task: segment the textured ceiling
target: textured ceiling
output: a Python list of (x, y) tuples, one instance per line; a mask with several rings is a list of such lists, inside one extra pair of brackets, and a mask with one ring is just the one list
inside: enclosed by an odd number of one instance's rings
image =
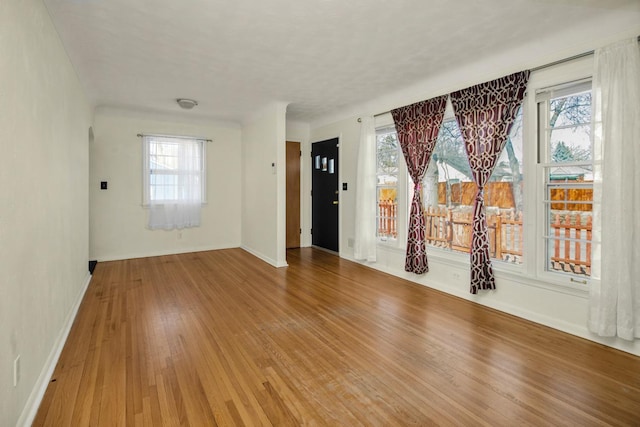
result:
[(242, 121), (272, 101), (289, 102), (288, 119), (308, 121), (338, 109), (361, 103), (415, 84), (452, 67), (457, 67), (498, 51), (511, 49), (536, 37), (565, 29), (574, 22), (592, 19), (605, 12), (638, 4), (636, 0), (257, 0), (44, 0), (90, 101), (97, 106), (108, 106), (174, 113), (180, 111), (174, 100), (181, 97), (198, 99), (197, 114), (221, 120)]

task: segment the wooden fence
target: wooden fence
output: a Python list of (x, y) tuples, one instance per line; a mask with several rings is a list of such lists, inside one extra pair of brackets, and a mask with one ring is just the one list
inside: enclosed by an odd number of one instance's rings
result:
[[(513, 197), (512, 182), (496, 182), (490, 181), (485, 187), (485, 202), (487, 206), (494, 206), (505, 209), (514, 208), (515, 204)], [(475, 182), (458, 182), (450, 184), (450, 201), (455, 205), (468, 206), (473, 205), (477, 188)], [(447, 182), (438, 182), (438, 203), (441, 205), (446, 205), (447, 186)]]
[[(457, 212), (452, 209), (441, 207), (430, 207), (425, 210), (426, 228), (426, 239), (428, 244), (468, 253), (471, 245), (472, 227), (473, 221), (471, 212)], [(522, 218), (522, 212), (517, 214), (512, 212), (488, 215), (487, 221), (490, 243), (490, 253), (493, 258), (515, 262), (521, 262), (523, 237)]]
[[(559, 210), (584, 211), (591, 211), (591, 203), (584, 203), (593, 200), (593, 190), (589, 188), (552, 188), (550, 191), (550, 197), (553, 202), (550, 209)], [(512, 189), (513, 183), (509, 182), (495, 182), (491, 181), (485, 187), (485, 205), (497, 207), (503, 209), (511, 209), (515, 208), (515, 204)], [(461, 182), (450, 184), (450, 202), (455, 206), (469, 206), (473, 205), (477, 188), (476, 184), (472, 182)], [(438, 182), (438, 203), (441, 205), (447, 205), (447, 182)], [(592, 183), (588, 181), (584, 183)], [(522, 186), (522, 182), (518, 185)]]
[(378, 207), (378, 236), (381, 237), (386, 238), (390, 237), (395, 238), (397, 237), (397, 202), (392, 200), (379, 200)]
[[(552, 243), (552, 253), (550, 259), (550, 267), (554, 270), (589, 276), (591, 272), (591, 255), (592, 219), (589, 214), (577, 212), (555, 214), (550, 225), (550, 239)], [(472, 227), (472, 212), (462, 212), (453, 208), (438, 206), (425, 209), (426, 231), (426, 241), (430, 245), (468, 253), (471, 245)], [(523, 246), (523, 215), (510, 210), (487, 214), (487, 221), (490, 244), (490, 254), (492, 258), (517, 263), (522, 262)], [(397, 211), (396, 201), (379, 201), (378, 232), (379, 237), (397, 237), (396, 215)]]
[(553, 254), (551, 258), (551, 265), (552, 269), (590, 276), (591, 272), (591, 251), (592, 229), (592, 218), (589, 214), (584, 220), (580, 214), (555, 214), (551, 227), (553, 231), (553, 239), (554, 245)]
[(551, 210), (557, 210), (584, 211), (592, 211), (593, 190), (590, 188), (552, 188), (550, 191), (550, 196), (551, 200), (557, 202), (551, 204)]

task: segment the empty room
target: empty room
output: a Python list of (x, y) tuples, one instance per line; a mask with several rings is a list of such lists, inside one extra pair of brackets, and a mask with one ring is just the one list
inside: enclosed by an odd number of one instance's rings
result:
[(0, 426), (165, 426), (266, 425), (389, 426), (640, 425), (640, 171), (640, 2), (636, 0), (425, 0), (181, 1), (129, 2), (122, 0), (2, 0), (0, 7), (0, 343)]

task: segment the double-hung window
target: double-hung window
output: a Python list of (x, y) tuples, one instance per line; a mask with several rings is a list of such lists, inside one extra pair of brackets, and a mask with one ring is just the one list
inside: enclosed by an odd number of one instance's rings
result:
[(144, 135), (143, 140), (143, 205), (150, 207), (148, 228), (157, 228), (168, 229), (200, 226), (200, 209), (202, 204), (206, 202), (206, 184), (205, 140), (194, 138)]
[(541, 237), (544, 243), (544, 271), (566, 275), (575, 283), (586, 283), (586, 278), (591, 275), (591, 248), (592, 226), (593, 184), (593, 155), (591, 129), (591, 82), (587, 80), (571, 83), (542, 90), (537, 93), (539, 168), (544, 181), (542, 200), (544, 224)]

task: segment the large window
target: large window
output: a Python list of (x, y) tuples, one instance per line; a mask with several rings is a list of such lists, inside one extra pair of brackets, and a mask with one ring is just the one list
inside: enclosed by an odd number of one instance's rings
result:
[(143, 205), (150, 207), (149, 228), (160, 228), (167, 229), (197, 226), (200, 224), (200, 205), (206, 201), (205, 141), (191, 138), (147, 135), (143, 137)]
[(592, 206), (593, 200), (593, 165), (591, 127), (591, 82), (580, 82), (573, 84), (547, 89), (537, 94), (539, 131), (539, 146), (540, 166), (544, 180), (544, 225), (541, 229), (545, 248), (545, 270), (553, 272), (584, 277), (591, 276), (591, 266)]
[(377, 148), (377, 219), (377, 235), (381, 240), (396, 239), (398, 235), (398, 204), (398, 180), (399, 162), (401, 154), (396, 132), (394, 127), (386, 127), (376, 130)]
[[(593, 162), (591, 130), (591, 64), (587, 58), (574, 63), (542, 70), (532, 74), (525, 99), (484, 193), (491, 256), (496, 270), (509, 274), (516, 274), (533, 283), (555, 284), (583, 292), (591, 279), (592, 261), (592, 236), (597, 234), (592, 230), (593, 180)], [(468, 263), (468, 256), (456, 256), (470, 251), (472, 232), (472, 215), (476, 186), (473, 182), (463, 141), (453, 111), (447, 110), (431, 160), (421, 186), (426, 224), (426, 238), (430, 254), (447, 258), (447, 262)], [(413, 184), (407, 174), (392, 119), (383, 117), (377, 132), (378, 237), (382, 240), (394, 240), (393, 246), (403, 250), (406, 244), (404, 231), (407, 213), (412, 199)]]
[[(471, 245), (473, 204), (476, 186), (472, 179), (463, 140), (455, 119), (451, 117), (443, 121), (433, 154), (422, 184), (422, 197), (426, 222), (426, 238), (429, 245), (451, 251), (468, 253)], [(494, 259), (520, 264), (523, 258), (523, 187), (522, 112), (520, 111), (512, 128), (510, 136), (484, 193), (490, 236), (490, 253)], [(406, 204), (410, 204), (414, 192), (409, 178), (399, 180), (398, 172), (402, 154), (400, 150), (396, 132), (393, 125), (377, 129), (377, 192), (378, 196), (377, 235), (382, 240), (396, 238), (398, 231), (398, 214), (399, 210), (398, 201), (399, 181), (408, 183)]]
[[(426, 236), (428, 245), (449, 250), (468, 253), (471, 245), (474, 197), (477, 188), (473, 180), (461, 134), (455, 119), (450, 117), (443, 122), (433, 154), (422, 185), (427, 229)], [(509, 137), (491, 177), (484, 191), (485, 202), (490, 241), (490, 254), (494, 259), (518, 264), (522, 262), (523, 248), (523, 187), (522, 112), (520, 111), (513, 126)]]

